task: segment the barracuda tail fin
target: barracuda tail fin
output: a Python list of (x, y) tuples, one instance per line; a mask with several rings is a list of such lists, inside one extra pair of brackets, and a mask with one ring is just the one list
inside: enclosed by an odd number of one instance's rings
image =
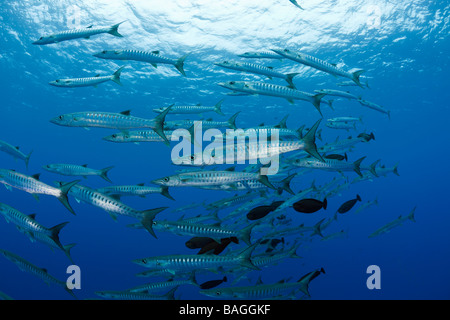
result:
[(172, 105), (168, 107), (155, 118), (154, 119), (155, 124), (154, 125), (153, 129), (158, 135), (164, 139), (164, 143), (169, 146), (171, 144), (170, 143), (166, 136), (164, 132), (164, 124), (166, 115), (169, 113), (172, 107)]
[(287, 119), (289, 116), (290, 115), (285, 115), (287, 116), (284, 116), (280, 122), (274, 127), (276, 128), (287, 128)]
[(281, 185), (280, 189), (285, 191), (293, 195), (295, 195), (295, 194), (291, 188), (290, 185), (291, 180), (298, 174), (296, 173), (293, 174), (287, 177), (281, 181), (282, 185)]
[(265, 185), (266, 186), (272, 189), (276, 190), (278, 189), (274, 187), (270, 182), (267, 176), (265, 175), (259, 175), (258, 177), (258, 181)]
[(352, 73), (352, 79), (356, 84), (362, 88), (364, 88), (363, 84), (361, 84), (360, 79), (360, 75), (366, 71), (364, 70), (359, 70), (357, 71)]
[(366, 158), (366, 157), (367, 156), (363, 157), (357, 160), (353, 163), (355, 173), (356, 172), (360, 177), (364, 177), (363, 176), (360, 170), (360, 165), (362, 161)]
[(377, 165), (381, 160), (382, 159), (378, 159), (378, 160), (371, 164), (369, 168), (369, 171), (376, 177), (378, 177), (378, 175), (376, 171), (376, 167)]
[(75, 180), (77, 181), (70, 182), (66, 184), (61, 184), (60, 188), (59, 186), (60, 191), (60, 195), (61, 196), (57, 197), (60, 201), (71, 213), (75, 215), (75, 213), (71, 206), (70, 205), (68, 199), (68, 193), (71, 188), (72, 187), (81, 181), (79, 180)]
[(322, 156), (318, 153), (316, 144), (315, 143), (315, 138), (316, 132), (320, 124), (321, 120), (318, 120), (303, 138), (304, 143), (305, 145), (304, 150), (309, 154), (319, 160), (323, 162), (324, 162)]
[(107, 175), (108, 171), (112, 169), (113, 168), (115, 167), (113, 166), (108, 167), (103, 169), (101, 169), (101, 174), (99, 176), (108, 182), (112, 183), (112, 182)]
[(309, 288), (309, 283), (315, 278), (322, 273), (325, 274), (325, 270), (322, 268), (318, 270), (316, 270), (307, 274), (300, 278), (297, 282), (301, 283), (301, 286), (299, 287), (300, 291), (309, 297), (310, 297)]
[(319, 111), (320, 115), (323, 117), (322, 113), (320, 109), (321, 100), (326, 94), (321, 93), (313, 96), (312, 104), (313, 104), (315, 108)]
[(125, 20), (115, 25), (113, 25), (108, 33), (117, 37), (123, 37), (123, 35), (121, 35), (118, 31), (118, 27), (123, 23), (127, 21), (128, 20)]
[(161, 195), (162, 195), (170, 199), (175, 201), (175, 199), (169, 194), (168, 187), (166, 186), (162, 186), (161, 189), (161, 193), (160, 191)]
[(220, 115), (225, 116), (225, 115), (222, 111), (221, 109), (222, 103), (224, 100), (225, 99), (220, 100), (214, 107), (214, 111)]
[(63, 246), (63, 250), (66, 256), (68, 257), (72, 264), (75, 264), (71, 256), (71, 252), (70, 254), (71, 249), (77, 244), (68, 244)]
[(189, 53), (179, 58), (175, 64), (176, 69), (184, 76), (186, 76), (184, 69), (184, 61), (189, 54)]
[(258, 243), (256, 243), (248, 247), (241, 252), (238, 257), (240, 261), (240, 265), (243, 267), (244, 267), (256, 270), (260, 270), (260, 268), (259, 268), (253, 264), (251, 260), (251, 256), (256, 247), (260, 244)]
[(289, 73), (291, 74), (286, 74), (286, 79), (285, 79), (288, 83), (291, 88), (296, 89), (296, 88), (293, 82), (293, 78), (299, 74), (300, 73)]
[(394, 167), (393, 172), (395, 175), (399, 176), (398, 169), (398, 165), (397, 163)]
[(321, 232), (322, 230), (321, 231), (321, 226), (323, 222), (326, 219), (324, 218), (321, 220), (313, 226), (313, 233), (310, 235), (312, 236), (317, 234), (318, 235), (323, 238), (323, 236)]
[(236, 129), (235, 130), (238, 128), (236, 126), (235, 121), (240, 112), (240, 111), (236, 113), (228, 120), (229, 127), (232, 129)]
[(51, 233), (50, 238), (59, 246), (57, 247), (61, 248), (64, 252), (65, 250), (64, 246), (60, 243), (59, 236), (59, 234), (62, 228), (68, 224), (70, 222), (66, 222), (59, 224), (49, 229)]
[(121, 84), (120, 79), (121, 73), (122, 71), (125, 66), (120, 67), (116, 72), (113, 72), (115, 73), (111, 76), (111, 80), (118, 84), (122, 86), (122, 82)]
[(141, 223), (144, 227), (153, 237), (157, 238), (156, 234), (154, 233), (153, 226), (153, 220), (158, 213), (168, 208), (169, 207), (160, 207), (162, 208), (158, 208), (142, 211), (141, 214), (142, 214)]
[(28, 171), (28, 166), (31, 155), (33, 151), (31, 151), (25, 158), (25, 164)]

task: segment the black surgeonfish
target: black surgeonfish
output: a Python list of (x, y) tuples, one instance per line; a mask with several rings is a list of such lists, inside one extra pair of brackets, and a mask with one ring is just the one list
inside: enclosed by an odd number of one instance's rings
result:
[(313, 213), (323, 208), (324, 209), (328, 208), (327, 207), (327, 202), (326, 198), (322, 201), (314, 199), (303, 199), (293, 204), (293, 208), (298, 212), (305, 213)]
[(203, 289), (210, 289), (216, 287), (222, 283), (227, 281), (227, 277), (225, 275), (224, 278), (219, 280), (213, 280), (207, 281), (201, 284), (200, 283), (200, 288)]
[(362, 138), (367, 142), (371, 140), (375, 140), (375, 138), (373, 133), (368, 134), (366, 133), (361, 133), (356, 137), (361, 138)]
[(186, 247), (192, 249), (198, 249), (203, 247), (209, 243), (214, 242), (215, 242), (214, 239), (207, 237), (193, 237), (185, 243)]
[(348, 161), (348, 158), (346, 152), (344, 155), (334, 154), (332, 154), (324, 156), (324, 158), (328, 159), (337, 160), (341, 161), (344, 160)]
[(260, 219), (264, 217), (268, 214), (273, 211), (281, 205), (284, 201), (275, 201), (270, 205), (260, 206), (252, 209), (247, 215), (247, 219), (250, 220), (256, 220)]
[(222, 238), (219, 244), (217, 241), (213, 240), (213, 241), (208, 243), (204, 246), (201, 249), (197, 254), (214, 253), (212, 254), (216, 255), (220, 254), (231, 242), (237, 243), (238, 245), (239, 241), (236, 237), (231, 237), (229, 238)]
[(338, 210), (338, 212), (342, 214), (347, 212), (355, 205), (357, 201), (361, 201), (361, 199), (359, 195), (356, 195), (356, 198), (345, 202), (345, 203), (342, 204)]

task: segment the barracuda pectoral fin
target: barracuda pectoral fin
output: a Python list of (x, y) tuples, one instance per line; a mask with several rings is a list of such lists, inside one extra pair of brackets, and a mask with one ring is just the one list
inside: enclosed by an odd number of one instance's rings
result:
[(12, 191), (12, 187), (10, 185), (4, 184), (5, 188), (9, 191)]
[(32, 195), (35, 199), (35, 200), (39, 202), (40, 200), (38, 195), (36, 194), (32, 194)]
[(294, 100), (289, 98), (285, 99), (291, 104), (294, 104)]

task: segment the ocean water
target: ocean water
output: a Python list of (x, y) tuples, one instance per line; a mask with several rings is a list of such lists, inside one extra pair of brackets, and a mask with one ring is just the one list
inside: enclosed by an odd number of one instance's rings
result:
[[(344, 229), (346, 237), (322, 241), (319, 236), (302, 236), (297, 253), (302, 259), (286, 259), (257, 271), (248, 269), (247, 276), (234, 285), (235, 274), (226, 274), (230, 280), (217, 288), (255, 285), (259, 276), (266, 285), (282, 280), (296, 281), (309, 272), (322, 268), (326, 271), (309, 284), (310, 300), (343, 299), (450, 299), (450, 239), (449, 235), (450, 219), (445, 201), (448, 193), (448, 128), (450, 93), (448, 89), (450, 5), (447, 1), (395, 1), (299, 0), (303, 11), (287, 0), (207, 1), (203, 0), (6, 1), (0, 8), (1, 35), (0, 60), (1, 115), (0, 120), (0, 139), (20, 148), (26, 154), (33, 150), (28, 166), (5, 153), (0, 153), (0, 167), (29, 175), (41, 173), (40, 180), (53, 186), (54, 181), (72, 181), (80, 177), (67, 177), (45, 171), (42, 166), (52, 163), (86, 164), (97, 169), (114, 166), (108, 175), (115, 185), (144, 183), (151, 187), (151, 181), (177, 173), (182, 167), (172, 164), (171, 153), (176, 141), (168, 147), (162, 143), (111, 143), (102, 139), (118, 130), (96, 128), (86, 129), (57, 126), (48, 120), (63, 114), (85, 111), (121, 112), (130, 109), (132, 115), (150, 119), (156, 116), (152, 109), (173, 105), (213, 105), (223, 98), (223, 116), (214, 113), (186, 116), (169, 114), (165, 120), (211, 118), (223, 121), (240, 110), (236, 125), (243, 129), (262, 124), (275, 125), (288, 114), (287, 128), (311, 127), (321, 116), (310, 103), (297, 100), (292, 104), (278, 97), (226, 95), (231, 92), (216, 83), (228, 81), (259, 81), (286, 86), (285, 80), (225, 69), (213, 64), (225, 60), (243, 61), (268, 66), (284, 73), (299, 72), (293, 81), (299, 90), (310, 92), (320, 89), (348, 90), (390, 110), (390, 117), (351, 100), (335, 99), (332, 109), (322, 104), (321, 141), (316, 141), (317, 147), (364, 132), (373, 133), (376, 140), (358, 144), (348, 155), (350, 162), (363, 157), (365, 166), (379, 159), (388, 168), (398, 164), (398, 173), (349, 185), (327, 199), (328, 207), (313, 214), (303, 214), (289, 208), (282, 212), (290, 221), (287, 226), (313, 225), (322, 219), (330, 219), (342, 203), (359, 195), (363, 200), (323, 231), (324, 236)], [(73, 291), (79, 299), (97, 299), (96, 291), (125, 290), (148, 282), (163, 281), (165, 277), (139, 278), (134, 275), (146, 269), (131, 261), (138, 258), (174, 254), (197, 254), (184, 245), (191, 238), (157, 230), (157, 240), (146, 231), (127, 227), (135, 219), (119, 216), (116, 222), (103, 210), (68, 197), (76, 215), (70, 214), (56, 198), (42, 195), (37, 202), (31, 195), (16, 189), (11, 192), (1, 187), (0, 201), (26, 214), (36, 214), (36, 220), (47, 228), (68, 221), (60, 234), (62, 244), (76, 243), (70, 254), (81, 271), (81, 288)], [(156, 219), (174, 220), (208, 213), (204, 207), (173, 213), (174, 209), (193, 203), (208, 203), (235, 195), (236, 191), (207, 190), (191, 187), (169, 187), (175, 202), (158, 194), (140, 197), (123, 197), (123, 202), (138, 210), (167, 207)], [(68, 278), (67, 267), (72, 264), (63, 252), (33, 241), (0, 218), (0, 248), (17, 254), (62, 281)], [(61, 286), (46, 283), (0, 256), (0, 291), (15, 299), (73, 299)], [(289, 60), (247, 59), (236, 56), (248, 51), (266, 51), (275, 48), (304, 52), (348, 70), (360, 67), (371, 88), (339, 87), (336, 83), (345, 80)], [(185, 78), (173, 66), (161, 64), (156, 68), (144, 62), (104, 60), (92, 56), (96, 52), (115, 49), (160, 51), (161, 55), (175, 59), (189, 53), (184, 65)], [(112, 25), (126, 20), (119, 28), (122, 38), (106, 34), (41, 46), (31, 44), (41, 36), (71, 29)], [(56, 79), (109, 75), (123, 65), (122, 87), (110, 81), (97, 87), (59, 88), (47, 84)], [(291, 186), (295, 193), (308, 188), (313, 180), (319, 188), (342, 173), (314, 170), (293, 179)], [(326, 128), (325, 119), (342, 116), (363, 117), (356, 130), (345, 131)], [(409, 221), (388, 233), (369, 238), (371, 233), (401, 215), (406, 217), (415, 206), (415, 222)], [(200, 294), (197, 287), (183, 284), (175, 293), (176, 298), (197, 300), (213, 298)], [(379, 289), (368, 289), (368, 266), (379, 266)], [(199, 270), (196, 277), (199, 283), (224, 277), (222, 270), (203, 272)], [(81, 178), (80, 184), (95, 188), (112, 185), (98, 177)], [(355, 214), (358, 205), (377, 198), (379, 204)], [(229, 251), (244, 249), (245, 243), (229, 245)], [(286, 236), (286, 249), (300, 235)], [(356, 172), (343, 172), (349, 182), (358, 176)], [(236, 206), (218, 211), (221, 218)], [(236, 165), (236, 170), (243, 170), (248, 165)], [(269, 231), (282, 230), (279, 225)], [(284, 192), (282, 199), (291, 197)]]

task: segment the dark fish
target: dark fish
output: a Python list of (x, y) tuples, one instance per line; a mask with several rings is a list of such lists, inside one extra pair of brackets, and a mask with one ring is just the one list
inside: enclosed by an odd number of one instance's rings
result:
[(192, 249), (198, 249), (203, 247), (209, 243), (214, 242), (215, 242), (214, 239), (207, 237), (193, 237), (185, 243), (186, 247)]
[(366, 133), (361, 133), (356, 137), (361, 138), (362, 138), (367, 142), (371, 140), (375, 140), (375, 138), (373, 133), (368, 134)]
[(303, 199), (293, 204), (293, 208), (298, 212), (307, 213), (313, 213), (321, 209), (326, 209), (327, 207), (327, 202), (326, 198), (322, 201), (324, 202), (314, 199)]
[(256, 220), (260, 219), (264, 217), (268, 214), (273, 211), (281, 205), (284, 201), (275, 201), (270, 205), (260, 206), (252, 209), (247, 215), (247, 219), (250, 220)]
[(341, 205), (339, 209), (338, 208), (338, 212), (342, 214), (347, 212), (355, 205), (357, 201), (361, 201), (361, 199), (359, 195), (357, 195), (355, 199), (347, 201)]
[(208, 243), (201, 248), (201, 249), (197, 254), (213, 253), (213, 254), (217, 255), (221, 253), (231, 242), (237, 243), (238, 245), (239, 241), (236, 237), (231, 237), (229, 238), (223, 238), (220, 243), (214, 240), (213, 241)]
[(225, 275), (224, 278), (220, 280), (215, 280), (207, 281), (201, 284), (200, 283), (200, 288), (203, 289), (210, 289), (216, 287), (222, 283), (227, 281), (227, 279)]
[(324, 158), (329, 159), (342, 161), (343, 160), (349, 161), (348, 160), (346, 152), (343, 157), (343, 155), (336, 154), (332, 154), (324, 156)]

